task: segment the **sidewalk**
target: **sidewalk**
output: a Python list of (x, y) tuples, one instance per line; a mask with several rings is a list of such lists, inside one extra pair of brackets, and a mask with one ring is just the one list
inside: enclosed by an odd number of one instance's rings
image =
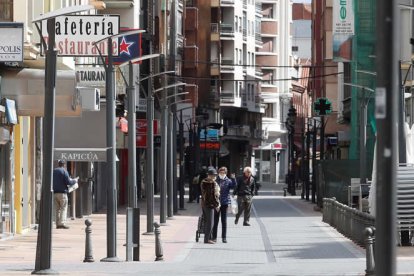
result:
[[(100, 213), (97, 213), (72, 220), (68, 217), (68, 224), (71, 229), (57, 229), (53, 226), (52, 235), (52, 252), (51, 256), (52, 269), (56, 269), (61, 264), (65, 264), (70, 263), (74, 265), (82, 264), (85, 256), (85, 220), (88, 219), (92, 220), (91, 232), (93, 255), (94, 261), (99, 263), (101, 259), (107, 257), (106, 232), (106, 210)], [(6, 240), (0, 240), (0, 275), (26, 275), (34, 269), (36, 256), (37, 230), (31, 230), (30, 232), (22, 235), (17, 235), (10, 239)], [(194, 236), (195, 240), (195, 226), (197, 225), (198, 217), (201, 211), (199, 204), (195, 203), (187, 203), (188, 199), (186, 197), (185, 202), (185, 210), (180, 210), (171, 219), (167, 218), (166, 225), (160, 226), (164, 258), (164, 262), (174, 261), (177, 256), (177, 252), (184, 250), (189, 235)], [(139, 202), (140, 214), (140, 263), (145, 262), (155, 262), (155, 234), (143, 235), (147, 229), (146, 203), (144, 199)], [(126, 259), (126, 221), (125, 208), (119, 208), (117, 218), (117, 256), (123, 263)], [(154, 201), (154, 221), (159, 222), (159, 196), (155, 196)], [(21, 268), (20, 272), (17, 267)]]
[[(217, 244), (213, 245), (195, 242), (195, 233), (201, 209), (198, 203), (185, 203), (186, 210), (181, 210), (171, 219), (167, 219), (167, 225), (160, 227), (164, 261), (155, 262), (155, 235), (143, 235), (146, 231), (146, 201), (140, 201), (139, 206), (141, 211), (140, 224), (140, 262), (126, 262), (126, 250), (124, 246), (126, 237), (126, 222), (125, 209), (118, 209), (117, 222), (117, 257), (123, 262), (111, 263), (99, 261), (107, 256), (106, 235), (106, 213), (95, 214), (81, 219), (69, 220), (70, 229), (53, 229), (52, 238), (52, 269), (57, 271), (60, 275), (169, 275), (235, 275), (310, 275), (314, 276), (365, 275), (365, 250), (345, 238), (334, 229), (322, 221), (322, 213), (314, 210), (315, 205), (296, 196), (283, 196), (283, 185), (264, 183), (262, 189), (254, 201), (250, 228), (234, 224), (234, 215), (228, 215), (228, 243), (222, 243), (219, 235)], [(34, 270), (37, 238), (37, 231), (33, 230), (25, 235), (20, 235), (8, 240), (0, 240), (0, 275), (28, 275)], [(414, 275), (414, 247), (399, 247), (397, 265), (399, 275)], [(92, 243), (94, 263), (82, 263), (85, 256), (85, 226), (84, 222), (87, 218), (92, 220)], [(159, 221), (159, 197), (155, 196), (154, 208), (155, 221)]]

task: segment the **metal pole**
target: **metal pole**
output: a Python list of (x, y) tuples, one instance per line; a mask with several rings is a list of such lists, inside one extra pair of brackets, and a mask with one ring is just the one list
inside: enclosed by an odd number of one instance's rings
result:
[(46, 54), (45, 81), (44, 116), (43, 134), (44, 140), (43, 148), (44, 152), (43, 156), (42, 191), (40, 210), (39, 227), (37, 241), (36, 254), (35, 269), (31, 274), (59, 274), (51, 269), (52, 225), (53, 196), (52, 185), (54, 137), (54, 129), (55, 125), (54, 121), (55, 111), (55, 94), (56, 70), (57, 50), (55, 50), (55, 18), (47, 19), (47, 28), (49, 39)]
[[(405, 107), (404, 88), (404, 84), (402, 80), (401, 70), (399, 70), (398, 78), (399, 88), (400, 93), (398, 93), (399, 110), (398, 115), (398, 139), (399, 163), (404, 164), (407, 162), (406, 157), (406, 141), (404, 121), (405, 115)], [(408, 230), (400, 230), (401, 242), (401, 246), (407, 246), (411, 245), (410, 242), (410, 235)], [(398, 62), (398, 68), (401, 69), (401, 59)]]
[[(131, 62), (129, 62), (129, 84), (127, 89), (128, 103), (128, 189), (128, 207), (135, 208), (137, 207), (137, 196), (136, 173), (136, 94), (133, 75), (133, 66)], [(138, 84), (139, 82), (139, 65), (137, 65), (138, 72), (137, 73)]]
[[(324, 116), (321, 116), (320, 129), (320, 163), (323, 159), (324, 161), (325, 143), (325, 123)], [(322, 207), (322, 201), (326, 191), (326, 187), (325, 183), (319, 183), (319, 178), (316, 184), (315, 187), (316, 188), (319, 186), (319, 189), (316, 189), (316, 194), (317, 204), (320, 207)], [(316, 169), (318, 168), (317, 166)]]
[(377, 132), (377, 182), (376, 207), (377, 205), (376, 230), (375, 261), (376, 265), (375, 270), (375, 275), (380, 276), (391, 276), (396, 275), (396, 248), (395, 244), (396, 230), (396, 193), (397, 141), (398, 125), (394, 123), (398, 121), (397, 109), (399, 89), (398, 78), (397, 74), (400, 69), (397, 66), (400, 52), (398, 42), (394, 34), (396, 25), (394, 20), (395, 16), (397, 1), (379, 0), (377, 3), (377, 32), (376, 59), (377, 73), (376, 106), (375, 113), (378, 131)]
[(367, 121), (366, 106), (367, 108), (366, 101), (364, 92), (364, 88), (362, 88), (361, 108), (360, 109), (360, 155), (359, 153), (360, 159), (360, 183), (365, 185), (366, 181), (366, 127)]
[(311, 199), (312, 203), (316, 203), (316, 160), (317, 140), (317, 123), (315, 119), (313, 121), (314, 124), (313, 125), (312, 150), (312, 190)]
[[(132, 62), (129, 62), (129, 81), (127, 89), (128, 105), (128, 199), (127, 218), (126, 223), (127, 221), (126, 234), (127, 239), (126, 252), (126, 261), (132, 261), (133, 257), (133, 227), (134, 225), (132, 216), (133, 208), (137, 208), (137, 196), (136, 173), (136, 94), (133, 75), (133, 67)], [(139, 65), (136, 67), (138, 68), (137, 81), (139, 84)]]
[(309, 200), (310, 180), (309, 178), (310, 170), (309, 166), (310, 164), (310, 135), (311, 135), (310, 131), (309, 122), (307, 122), (307, 126), (306, 143), (306, 161), (305, 180), (306, 178), (305, 187), (305, 198), (308, 202)]
[(107, 217), (106, 221), (107, 223), (107, 257), (102, 259), (103, 262), (116, 262), (121, 261), (116, 255), (117, 246), (116, 232), (117, 197), (116, 172), (116, 139), (115, 135), (116, 131), (115, 124), (115, 71), (113, 65), (112, 40), (111, 36), (108, 40), (108, 63), (106, 69), (106, 115), (107, 127), (106, 132), (108, 153), (107, 156)]
[[(179, 132), (179, 143), (180, 141), (179, 148), (179, 169), (180, 173), (179, 184), (179, 206), (180, 210), (184, 210), (184, 196), (185, 192), (184, 185), (185, 174), (184, 169), (184, 124), (183, 119), (182, 110), (180, 111)], [(192, 185), (192, 183), (189, 184)]]
[(305, 140), (306, 138), (305, 127), (303, 124), (304, 122), (302, 121), (302, 128), (301, 147), (302, 145), (301, 153), (301, 157), (300, 170), (301, 174), (302, 186), (301, 199), (304, 199), (305, 197), (305, 186), (306, 188), (305, 176), (306, 172), (305, 167), (306, 162), (305, 161)]
[(152, 91), (152, 78), (148, 78), (148, 83), (147, 109), (147, 150), (146, 154), (147, 159), (146, 176), (146, 192), (147, 214), (147, 233), (151, 235), (154, 231), (153, 229), (154, 217), (154, 187), (153, 183), (154, 173), (154, 160), (153, 156), (154, 152), (154, 134), (153, 130), (154, 110), (154, 99)]
[(173, 171), (172, 173), (173, 167), (173, 155), (172, 148), (173, 150), (172, 142), (173, 144), (172, 133), (172, 127), (173, 121), (172, 114), (169, 107), (168, 112), (168, 117), (167, 134), (168, 144), (171, 145), (168, 149), (167, 156), (167, 175), (168, 173), (167, 182), (167, 217), (172, 219), (173, 215)]
[[(164, 88), (163, 92), (163, 98), (162, 105), (163, 103), (161, 114), (161, 155), (160, 153), (161, 159), (161, 164), (160, 168), (161, 172), (160, 177), (160, 224), (166, 224), (166, 209), (167, 205), (166, 202), (167, 180), (167, 125), (168, 117), (167, 119), (168, 106), (166, 102), (166, 92)], [(164, 87), (166, 83), (166, 75), (163, 79), (164, 81)]]
[(172, 161), (171, 165), (172, 171), (172, 189), (173, 189), (172, 193), (173, 197), (172, 196), (173, 204), (173, 214), (177, 214), (178, 210), (178, 201), (177, 195), (178, 197), (177, 188), (177, 136), (177, 126), (175, 118), (176, 118), (176, 106), (174, 103), (172, 106), (172, 111), (171, 115), (172, 115), (171, 121), (172, 125), (172, 134), (171, 132), (172, 140), (172, 149), (171, 147), (172, 155)]
[(295, 129), (294, 131), (294, 126), (295, 125), (291, 126), (290, 135), (290, 157), (291, 161), (290, 172), (290, 191), (291, 195), (296, 195), (295, 178), (295, 173), (294, 168), (295, 164), (294, 151), (294, 137)]

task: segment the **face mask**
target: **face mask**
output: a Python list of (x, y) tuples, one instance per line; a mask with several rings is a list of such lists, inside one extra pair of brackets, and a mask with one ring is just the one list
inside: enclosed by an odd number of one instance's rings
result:
[(222, 179), (226, 178), (225, 177), (225, 174), (219, 174), (219, 178)]

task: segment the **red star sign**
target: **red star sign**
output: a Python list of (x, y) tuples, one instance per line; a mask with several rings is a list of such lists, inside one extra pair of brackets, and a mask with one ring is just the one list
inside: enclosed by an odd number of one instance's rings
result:
[(121, 42), (119, 46), (120, 50), (120, 54), (125, 53), (129, 55), (130, 55), (129, 50), (129, 48), (133, 43), (126, 42), (125, 37), (123, 37)]

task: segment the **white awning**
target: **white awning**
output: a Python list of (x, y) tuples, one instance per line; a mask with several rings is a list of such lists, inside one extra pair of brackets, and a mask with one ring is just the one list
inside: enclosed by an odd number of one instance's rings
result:
[[(2, 96), (16, 101), (17, 111), (18, 115), (23, 116), (43, 116), (44, 112), (45, 80), (44, 81), (45, 70), (41, 69), (30, 69), (27, 68), (23, 69), (7, 70), (2, 72), (1, 87)], [(77, 105), (78, 95), (76, 88), (76, 82), (75, 71), (67, 70), (58, 70), (56, 74), (56, 88), (55, 109), (56, 116), (80, 116), (81, 112), (81, 107)]]

